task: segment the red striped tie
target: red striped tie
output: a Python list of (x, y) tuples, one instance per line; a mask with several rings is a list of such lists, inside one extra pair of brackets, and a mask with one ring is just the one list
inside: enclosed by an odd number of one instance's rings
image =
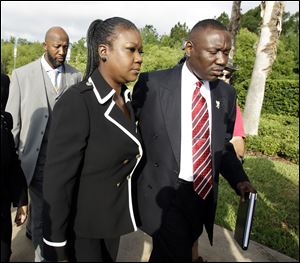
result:
[(208, 194), (212, 188), (213, 182), (212, 173), (211, 156), (210, 145), (209, 122), (207, 104), (205, 99), (200, 92), (201, 82), (196, 82), (196, 88), (193, 94), (192, 111), (192, 140), (193, 162), (193, 176), (194, 180), (193, 183), (194, 189), (202, 199), (205, 199)]

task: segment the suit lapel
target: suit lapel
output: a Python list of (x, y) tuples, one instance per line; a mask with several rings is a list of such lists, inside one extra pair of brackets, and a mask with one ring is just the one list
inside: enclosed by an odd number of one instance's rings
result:
[(77, 83), (77, 82), (76, 78), (75, 80), (73, 74), (71, 72), (70, 68), (68, 64), (64, 64), (64, 74), (62, 74), (62, 85), (61, 87), (63, 92), (68, 87), (69, 87)]
[[(134, 120), (132, 120), (128, 119), (115, 103), (116, 102), (112, 101), (111, 104), (105, 114), (106, 118), (113, 123), (120, 129), (124, 131), (129, 137), (133, 136), (137, 139), (139, 139), (137, 135), (135, 127), (136, 127), (135, 124)], [(131, 136), (128, 135), (131, 134)]]
[(37, 98), (40, 98), (41, 100), (42, 105), (47, 107), (48, 109), (47, 88), (46, 86), (49, 85), (47, 78), (47, 76), (51, 84), (51, 82), (48, 76), (41, 63), (41, 59), (37, 60), (35, 66), (34, 64), (35, 69), (32, 70), (32, 71), (35, 76), (33, 76), (33, 78), (36, 82), (36, 84), (31, 87), (36, 87), (36, 91), (35, 93)]
[(167, 81), (166, 86), (162, 86), (160, 90), (161, 106), (166, 127), (167, 131), (175, 158), (179, 168), (180, 164), (181, 137), (181, 76), (181, 71), (182, 67), (178, 66), (178, 67), (173, 68), (171, 73)]
[(89, 84), (93, 86), (93, 90), (95, 95), (97, 99), (100, 104), (104, 104), (110, 101), (110, 103), (104, 115), (111, 122), (115, 125), (140, 146), (139, 140), (140, 140), (137, 134), (134, 116), (130, 101), (130, 92), (125, 85), (123, 88), (124, 96), (126, 105), (131, 115), (131, 119), (128, 119), (121, 110), (115, 103), (112, 98), (115, 93), (115, 90), (111, 88), (107, 82), (106, 82), (98, 71), (99, 70), (95, 70), (92, 75), (88, 80)]
[(224, 118), (226, 118), (225, 111), (227, 107), (227, 103), (226, 99), (222, 94), (221, 89), (227, 87), (220, 87), (221, 83), (218, 79), (214, 81), (210, 82), (211, 98), (211, 112), (212, 116), (211, 135), (211, 142), (212, 152), (213, 154), (216, 150), (216, 149), (220, 148), (220, 145), (224, 144), (223, 138), (225, 138), (224, 123)]

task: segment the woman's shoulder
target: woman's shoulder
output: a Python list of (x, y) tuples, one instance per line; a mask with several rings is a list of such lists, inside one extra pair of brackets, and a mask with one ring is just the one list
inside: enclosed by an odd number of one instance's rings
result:
[(78, 103), (79, 101), (83, 101), (84, 99), (83, 97), (87, 94), (93, 90), (93, 86), (89, 86), (91, 85), (87, 84), (87, 81), (82, 81), (78, 83), (73, 85), (66, 90), (62, 95), (57, 102), (57, 104), (71, 103), (73, 104), (74, 102)]
[(93, 87), (92, 83), (87, 80), (82, 80), (82, 81), (76, 84), (75, 84), (69, 88), (70, 91), (68, 92), (79, 93), (84, 93), (90, 91), (94, 90), (93, 89)]

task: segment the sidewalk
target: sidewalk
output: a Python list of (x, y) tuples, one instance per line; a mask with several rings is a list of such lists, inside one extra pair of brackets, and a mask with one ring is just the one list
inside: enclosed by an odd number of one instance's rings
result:
[[(253, 241), (250, 241), (249, 247), (247, 251), (244, 251), (238, 247), (233, 238), (233, 232), (227, 230), (215, 224), (214, 237), (214, 247), (210, 246), (205, 231), (199, 240), (199, 255), (209, 262), (300, 262), (296, 260), (278, 252)], [(119, 253), (117, 258), (117, 262), (147, 262), (151, 251), (152, 246), (150, 237), (141, 231), (137, 231), (126, 235), (121, 238)], [(16, 227), (13, 228), (13, 234), (12, 249), (13, 253), (11, 259), (12, 262), (32, 262), (34, 259), (34, 254), (33, 247), (30, 240), (25, 237), (25, 225), (18, 228)], [(11, 213), (14, 219), (15, 212)]]

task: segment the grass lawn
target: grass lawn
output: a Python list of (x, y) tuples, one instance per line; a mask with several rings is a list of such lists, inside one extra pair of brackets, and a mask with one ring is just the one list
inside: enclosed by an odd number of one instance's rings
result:
[[(244, 168), (252, 184), (258, 192), (258, 197), (250, 239), (258, 242), (293, 258), (299, 260), (299, 166), (295, 164), (284, 161), (276, 160), (272, 160), (266, 157), (245, 156)], [(233, 190), (222, 176), (220, 176), (219, 193), (218, 205), (216, 219), (215, 223), (224, 227), (230, 230), (234, 230), (239, 199)]]

